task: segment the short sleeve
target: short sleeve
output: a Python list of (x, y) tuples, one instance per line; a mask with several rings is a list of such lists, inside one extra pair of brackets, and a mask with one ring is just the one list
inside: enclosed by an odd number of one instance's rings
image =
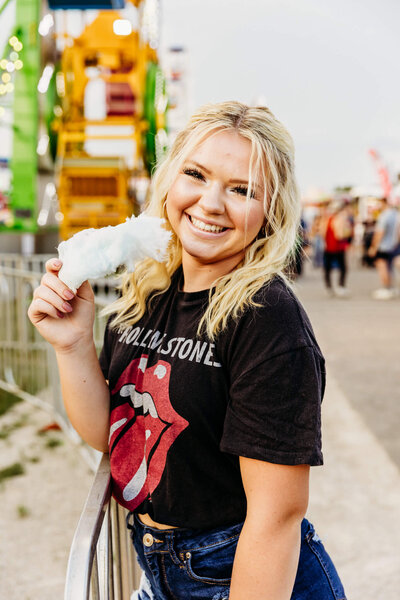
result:
[(376, 230), (383, 231), (384, 231), (387, 226), (388, 219), (389, 215), (388, 211), (382, 211), (378, 217), (376, 224)]
[(282, 353), (262, 362), (258, 362), (255, 367), (242, 373), (230, 384), (230, 397), (226, 415), (220, 449), (225, 452), (279, 464), (294, 465), (300, 464), (319, 465), (323, 463), (321, 447), (321, 404), (325, 383), (325, 376), (322, 356), (313, 346), (306, 346)]

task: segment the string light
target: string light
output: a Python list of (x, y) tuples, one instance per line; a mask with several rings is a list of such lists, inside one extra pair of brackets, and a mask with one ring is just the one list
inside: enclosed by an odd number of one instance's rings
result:
[(50, 31), (50, 30), (54, 25), (54, 20), (53, 16), (49, 13), (42, 18), (42, 19), (39, 24), (38, 30), (40, 35), (43, 37), (47, 36)]
[(22, 51), (23, 45), (17, 37), (14, 35), (9, 38), (8, 42), (12, 49), (9, 54), (9, 58), (4, 58), (0, 60), (0, 96), (4, 96), (6, 94), (14, 92), (15, 87), (12, 79), (12, 75), (15, 71), (23, 68), (23, 62), (19, 57), (18, 52)]
[(116, 35), (123, 36), (127, 36), (131, 34), (132, 32), (132, 25), (129, 20), (125, 19), (118, 19), (113, 22), (113, 30)]
[(39, 138), (37, 148), (37, 152), (40, 156), (44, 156), (46, 153), (48, 148), (49, 142), (49, 136), (44, 134)]
[(39, 92), (43, 94), (46, 93), (50, 83), (50, 81), (54, 71), (54, 66), (55, 65), (49, 64), (44, 69), (41, 77), (38, 84), (37, 88)]
[(56, 75), (56, 85), (57, 93), (61, 98), (65, 97), (66, 90), (65, 89), (65, 81), (63, 72), (59, 71), (58, 71)]

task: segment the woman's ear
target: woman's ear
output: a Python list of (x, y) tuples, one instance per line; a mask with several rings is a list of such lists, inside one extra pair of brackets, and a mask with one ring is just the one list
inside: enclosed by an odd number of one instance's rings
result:
[(256, 239), (261, 239), (267, 237), (267, 221), (266, 218), (258, 233), (256, 237)]

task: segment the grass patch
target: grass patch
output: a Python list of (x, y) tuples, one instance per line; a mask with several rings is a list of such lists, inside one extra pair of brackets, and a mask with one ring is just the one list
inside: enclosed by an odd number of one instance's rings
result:
[(30, 515), (30, 511), (29, 508), (24, 505), (18, 505), (17, 508), (17, 513), (19, 518), (25, 518), (29, 516)]
[(6, 426), (1, 429), (0, 430), (0, 440), (4, 440), (8, 438), (12, 430), (11, 426)]
[(21, 398), (18, 397), (2, 389), (0, 389), (0, 416), (1, 416), (7, 412), (10, 408), (16, 404), (16, 403), (21, 402)]
[(20, 463), (19, 462), (11, 465), (2, 469), (0, 469), (0, 482), (1, 482), (9, 478), (21, 475), (23, 475), (25, 472), (24, 466)]
[(53, 437), (49, 437), (46, 441), (45, 446), (52, 449), (57, 447), (63, 445), (64, 442), (61, 439)]
[(29, 420), (29, 415), (25, 414), (18, 419), (13, 423), (6, 425), (2, 428), (0, 430), (0, 439), (7, 439), (12, 432), (26, 425)]

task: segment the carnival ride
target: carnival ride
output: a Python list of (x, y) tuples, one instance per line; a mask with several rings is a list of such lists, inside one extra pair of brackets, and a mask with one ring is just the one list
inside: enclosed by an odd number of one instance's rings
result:
[[(50, 11), (38, 0), (14, 0), (16, 4), (16, 24), (0, 63), (0, 120), (7, 110), (13, 114), (13, 145), (10, 163), (11, 183), (8, 200), (9, 215), (0, 226), (0, 231), (35, 232), (46, 223), (50, 205), (57, 194), (60, 237), (64, 240), (82, 228), (118, 224), (140, 209), (137, 191), (150, 178), (152, 170), (165, 149), (167, 141), (166, 127), (167, 99), (165, 78), (158, 61), (158, 0), (86, 0), (49, 0)], [(52, 182), (46, 187), (47, 198), (38, 217), (37, 181), (38, 155), (53, 163), (55, 186)], [(66, 18), (71, 8), (81, 18), (81, 26), (71, 31)], [(136, 29), (124, 13), (124, 7), (137, 12)], [(0, 9), (0, 16), (11, 0), (7, 0)]]

